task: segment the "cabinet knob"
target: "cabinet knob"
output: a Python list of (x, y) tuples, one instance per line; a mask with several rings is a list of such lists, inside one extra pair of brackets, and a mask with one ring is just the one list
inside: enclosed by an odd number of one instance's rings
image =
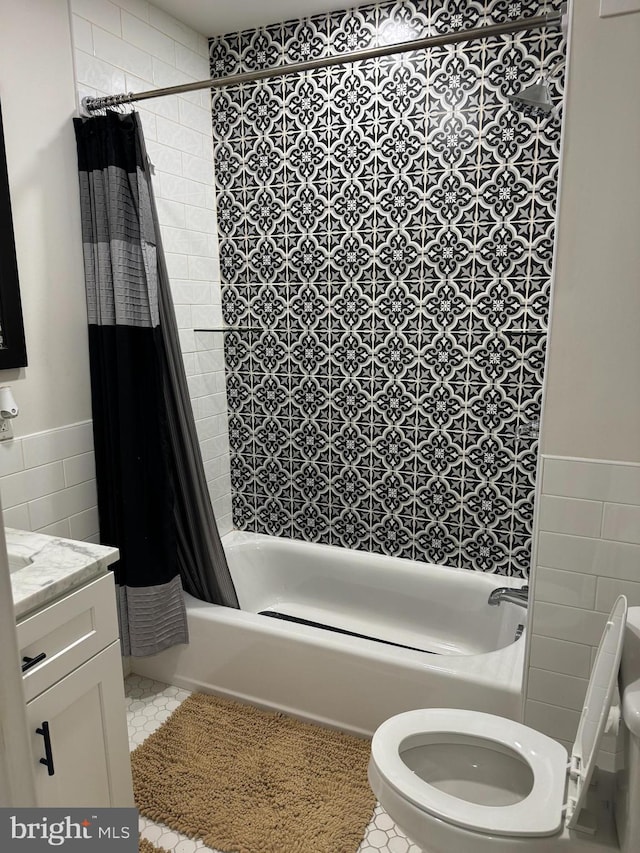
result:
[(43, 736), (45, 752), (45, 758), (40, 758), (40, 763), (46, 766), (48, 771), (48, 775), (50, 776), (54, 775), (54, 767), (51, 743), (49, 727), (48, 721), (43, 721), (40, 728), (36, 728), (36, 733)]

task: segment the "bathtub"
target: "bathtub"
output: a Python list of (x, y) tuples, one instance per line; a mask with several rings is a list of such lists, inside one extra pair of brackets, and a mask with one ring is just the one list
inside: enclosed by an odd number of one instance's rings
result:
[(208, 604), (185, 595), (191, 643), (172, 648), (152, 657), (131, 659), (134, 673), (188, 689), (228, 696), (358, 734), (370, 735), (384, 719), (399, 712), (424, 707), (460, 707), (520, 719), (526, 609), (507, 603), (489, 607), (488, 596), (496, 586), (521, 586), (523, 582), (485, 574), (234, 530), (222, 539), (242, 610)]

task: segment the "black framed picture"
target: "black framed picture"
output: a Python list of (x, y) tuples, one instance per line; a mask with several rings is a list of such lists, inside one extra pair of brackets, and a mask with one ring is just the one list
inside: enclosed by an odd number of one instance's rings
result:
[(25, 341), (13, 228), (1, 108), (0, 109), (0, 370), (5, 369), (27, 366), (26, 345)]

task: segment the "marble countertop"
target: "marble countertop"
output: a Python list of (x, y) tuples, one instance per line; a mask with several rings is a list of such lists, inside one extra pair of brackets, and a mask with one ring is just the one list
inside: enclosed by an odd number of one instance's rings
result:
[(68, 592), (105, 573), (109, 565), (115, 562), (119, 556), (118, 550), (114, 548), (10, 528), (5, 528), (15, 614), (17, 621), (52, 602)]

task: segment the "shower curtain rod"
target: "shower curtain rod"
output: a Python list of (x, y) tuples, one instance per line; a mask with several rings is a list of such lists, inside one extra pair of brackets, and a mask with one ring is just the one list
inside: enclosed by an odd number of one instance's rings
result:
[(136, 93), (125, 93), (95, 98), (86, 97), (82, 99), (82, 106), (87, 114), (100, 110), (137, 101), (200, 90), (208, 88), (215, 89), (324, 68), (413, 51), (498, 35), (509, 34), (530, 29), (540, 28), (562, 21), (563, 12), (551, 12), (542, 15), (455, 32), (412, 40), (394, 44), (363, 49), (344, 54), (298, 62), (273, 68), (259, 70)]

